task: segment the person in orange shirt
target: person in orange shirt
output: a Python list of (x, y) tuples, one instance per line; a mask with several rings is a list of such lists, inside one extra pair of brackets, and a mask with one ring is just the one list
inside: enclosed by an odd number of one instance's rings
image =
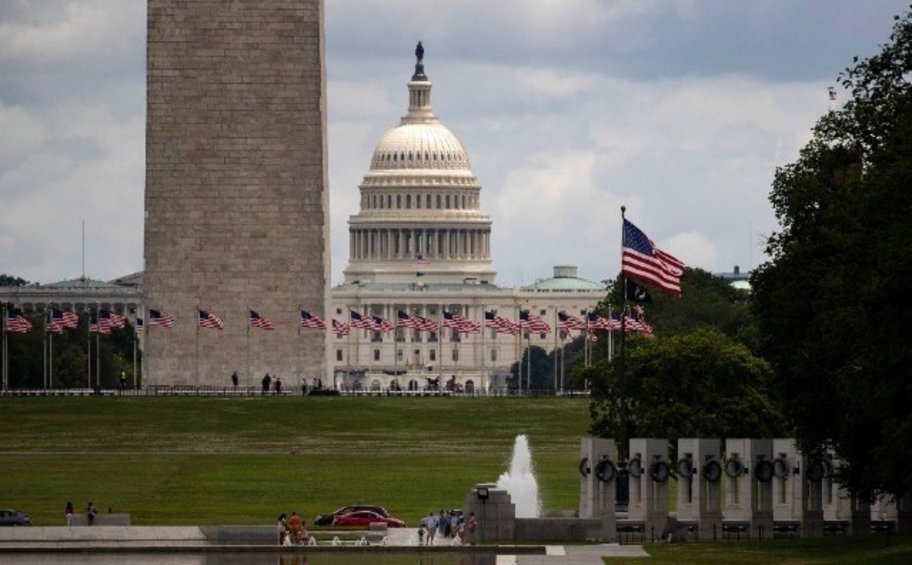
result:
[(302, 526), (302, 522), (301, 519), (297, 513), (293, 511), (291, 514), (289, 521), (289, 527), (291, 534), (291, 542), (294, 544), (298, 544), (300, 541), (300, 534)]

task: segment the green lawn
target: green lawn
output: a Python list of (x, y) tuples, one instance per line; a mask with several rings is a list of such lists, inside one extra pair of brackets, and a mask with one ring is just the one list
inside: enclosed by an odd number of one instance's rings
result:
[(647, 561), (640, 559), (616, 559), (604, 558), (605, 563), (612, 565), (628, 564), (632, 565), (653, 564), (695, 565), (709, 563), (722, 563), (736, 565), (756, 565), (773, 563), (791, 565), (834, 564), (853, 564), (870, 563), (898, 565), (912, 563), (912, 536), (906, 535), (871, 535), (852, 538), (835, 538), (807, 540), (780, 540), (760, 542), (738, 542), (667, 544), (652, 544), (644, 546), (652, 558)]
[[(269, 524), (279, 512), (299, 511), (310, 521), (314, 515), (354, 501), (384, 504), (395, 514), (412, 523), (430, 510), (460, 506), (469, 488), (476, 482), (494, 481), (507, 467), (515, 435), (522, 433), (529, 435), (545, 507), (574, 509), (578, 502), (577, 461), (580, 437), (588, 427), (588, 400), (561, 398), (349, 398), (335, 397), (175, 398), (106, 397), (100, 398), (4, 398), (0, 401), (6, 425), (0, 436), (0, 505), (29, 511), (36, 525), (62, 524), (64, 503), (70, 499), (79, 510), (90, 499), (100, 508), (131, 512), (133, 524)], [(301, 455), (290, 455), (294, 445), (301, 446)]]

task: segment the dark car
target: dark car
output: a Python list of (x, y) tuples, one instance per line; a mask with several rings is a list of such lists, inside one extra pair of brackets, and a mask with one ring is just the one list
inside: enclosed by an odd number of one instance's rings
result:
[(332, 524), (334, 526), (346, 526), (367, 527), (374, 523), (383, 523), (390, 527), (405, 527), (404, 521), (388, 515), (384, 516), (376, 512), (368, 510), (362, 510), (336, 516)]
[(385, 508), (375, 505), (349, 505), (338, 509), (334, 512), (327, 514), (322, 514), (317, 516), (313, 523), (314, 525), (321, 526), (332, 525), (336, 517), (354, 512), (363, 511), (368, 511), (377, 513), (382, 517), (388, 517), (389, 513)]
[(4, 510), (0, 510), (0, 526), (31, 526), (32, 524), (31, 520), (28, 514), (17, 510), (6, 509)]

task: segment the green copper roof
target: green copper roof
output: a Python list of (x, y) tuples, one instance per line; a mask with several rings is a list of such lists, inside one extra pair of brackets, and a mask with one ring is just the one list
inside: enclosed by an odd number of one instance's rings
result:
[(523, 288), (529, 290), (552, 291), (601, 291), (605, 290), (601, 284), (577, 277), (554, 277), (540, 280), (529, 286)]

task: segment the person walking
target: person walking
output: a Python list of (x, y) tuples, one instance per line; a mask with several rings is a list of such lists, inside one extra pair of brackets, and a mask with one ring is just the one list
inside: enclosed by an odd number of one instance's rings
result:
[(89, 526), (95, 525), (95, 519), (98, 513), (96, 508), (93, 502), (89, 501), (85, 511), (87, 518), (87, 522)]
[(262, 390), (261, 394), (266, 395), (269, 390), (271, 382), (270, 374), (266, 373), (263, 378), (261, 382), (262, 386)]
[(284, 539), (286, 534), (288, 530), (288, 524), (286, 519), (286, 515), (283, 513), (278, 516), (276, 527), (276, 530), (278, 538), (278, 545), (283, 545)]
[(73, 503), (69, 501), (66, 503), (65, 514), (67, 526), (72, 526), (72, 520), (74, 513)]
[(275, 394), (277, 395), (281, 395), (281, 391), (282, 387), (281, 379), (277, 376), (276, 375), (275, 382)]
[(426, 520), (427, 534), (427, 545), (433, 545), (438, 524), (438, 520), (432, 510), (428, 516)]
[(477, 527), (477, 518), (474, 512), (470, 512), (465, 524), (466, 539), (471, 545), (475, 545), (476, 540), (475, 535)]
[(302, 522), (300, 516), (293, 510), (289, 519), (289, 525), (291, 540), (291, 544), (298, 544), (300, 541), (300, 533), (302, 526)]
[(231, 380), (233, 385), (234, 391), (238, 391), (237, 390), (239, 383), (239, 379), (238, 375), (236, 371), (234, 371), (231, 376)]

